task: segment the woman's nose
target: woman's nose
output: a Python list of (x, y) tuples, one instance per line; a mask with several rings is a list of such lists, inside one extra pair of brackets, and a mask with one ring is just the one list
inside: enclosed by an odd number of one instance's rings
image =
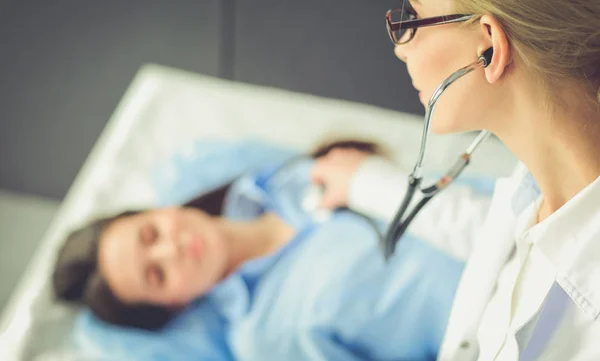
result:
[(402, 61), (405, 62), (407, 61), (406, 50), (406, 46), (400, 45), (395, 45), (394, 50), (395, 55)]

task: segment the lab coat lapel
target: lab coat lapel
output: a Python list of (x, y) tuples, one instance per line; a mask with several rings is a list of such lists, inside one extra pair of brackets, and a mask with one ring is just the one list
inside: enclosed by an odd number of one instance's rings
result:
[(496, 287), (496, 283), (503, 266), (507, 262), (515, 248), (514, 233), (516, 218), (511, 208), (511, 200), (515, 185), (508, 179), (502, 179), (497, 181), (495, 193), (486, 222), (485, 231), (479, 242), (475, 247), (468, 261), (457, 291), (444, 342), (438, 358), (439, 361), (459, 360), (475, 360), (478, 353), (476, 338), (478, 327), (486, 307)]

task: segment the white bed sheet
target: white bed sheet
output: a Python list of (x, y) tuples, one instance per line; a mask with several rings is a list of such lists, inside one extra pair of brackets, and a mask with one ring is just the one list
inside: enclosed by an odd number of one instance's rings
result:
[[(419, 147), (422, 121), (420, 117), (360, 104), (221, 80), (155, 65), (147, 65), (140, 70), (77, 177), (52, 224), (0, 320), (0, 360), (51, 359), (43, 351), (55, 346), (68, 335), (73, 311), (52, 302), (49, 290), (49, 279), (57, 250), (69, 229), (98, 214), (109, 213), (124, 207), (154, 205), (156, 200), (151, 187), (149, 174), (152, 168), (174, 152), (198, 139), (207, 138), (229, 139), (251, 137), (308, 151), (324, 140), (346, 136), (357, 136), (375, 139), (389, 148), (400, 165), (411, 167)], [(478, 149), (468, 173), (498, 176), (507, 175), (516, 163), (515, 158), (494, 138)], [(473, 134), (453, 136), (432, 136), (426, 162), (428, 170), (445, 170), (473, 138)]]

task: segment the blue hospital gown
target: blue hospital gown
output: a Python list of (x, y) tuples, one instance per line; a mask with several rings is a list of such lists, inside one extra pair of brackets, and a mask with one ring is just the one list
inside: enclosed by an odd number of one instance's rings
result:
[(223, 306), (221, 311), (229, 325), (228, 341), (236, 360), (434, 360), (445, 330), (455, 290), (464, 265), (423, 242), (409, 237), (402, 240), (394, 257), (386, 265), (378, 248), (378, 226), (351, 211), (336, 211), (330, 219), (322, 223), (315, 222), (300, 206), (303, 192), (308, 186), (311, 160), (303, 160), (283, 167), (274, 167), (253, 176), (246, 176), (236, 183), (228, 197), (226, 213), (231, 218), (252, 218), (266, 210), (276, 212), (299, 232), (286, 247), (277, 254), (248, 262), (233, 276), (213, 291), (209, 297), (212, 302)]
[(310, 159), (284, 162), (247, 175), (235, 182), (226, 199), (225, 216), (234, 219), (251, 219), (267, 211), (275, 212), (298, 232), (284, 248), (273, 254), (247, 262), (160, 332), (148, 332), (121, 328), (104, 324), (87, 312), (79, 318), (74, 332), (80, 346), (110, 351), (103, 359), (162, 360), (287, 360), (434, 360), (442, 340), (463, 264), (424, 242), (408, 236), (402, 240), (389, 264), (384, 262), (378, 248), (378, 233), (384, 230), (382, 222), (374, 222), (347, 210), (335, 212), (327, 222), (318, 222), (301, 208), (302, 197), (309, 183)]

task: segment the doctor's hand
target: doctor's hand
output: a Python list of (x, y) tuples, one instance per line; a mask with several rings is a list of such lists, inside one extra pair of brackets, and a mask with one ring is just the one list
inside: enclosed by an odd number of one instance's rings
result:
[(351, 182), (357, 170), (367, 158), (373, 154), (353, 149), (346, 149), (338, 148), (330, 151), (325, 156), (321, 157), (316, 160), (311, 173), (311, 181), (316, 184), (324, 187), (320, 208), (332, 209), (347, 206)]

